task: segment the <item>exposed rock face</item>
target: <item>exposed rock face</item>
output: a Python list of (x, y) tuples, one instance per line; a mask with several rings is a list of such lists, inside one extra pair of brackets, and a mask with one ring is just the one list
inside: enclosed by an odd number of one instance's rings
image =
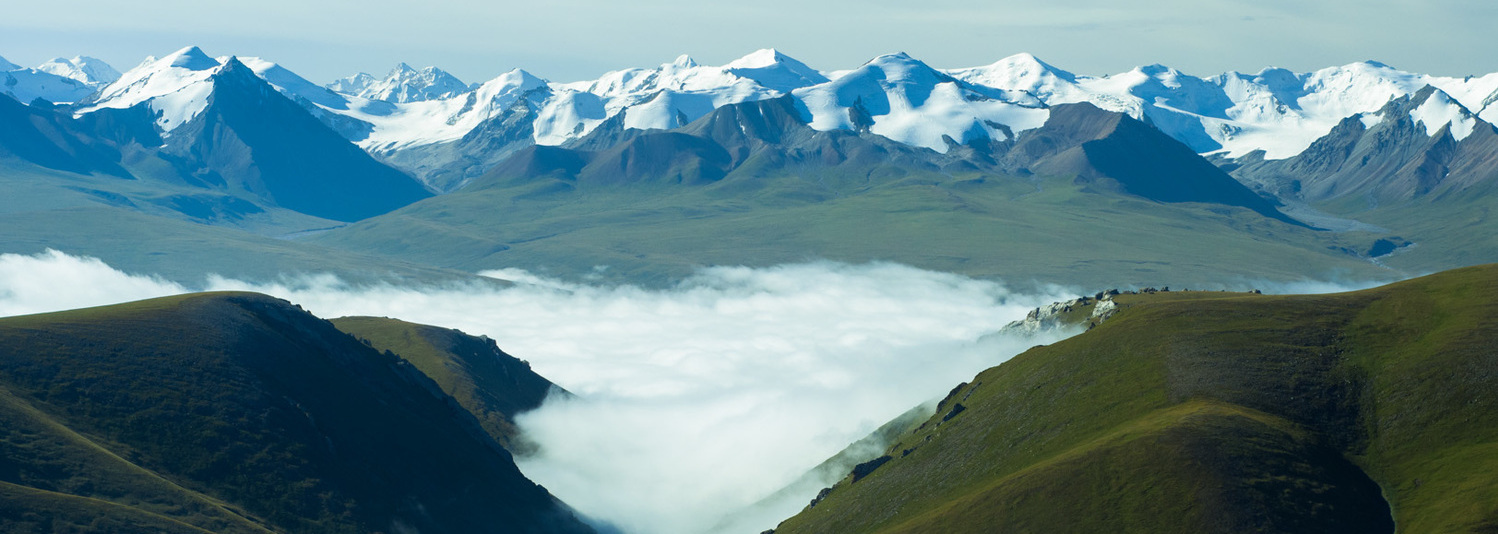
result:
[[(1098, 306), (1100, 301), (1090, 297), (1083, 296), (1072, 300), (1057, 302), (1034, 309), (1022, 320), (1012, 322), (999, 330), (999, 334), (1017, 334), (1029, 336), (1077, 325), (1069, 321), (1068, 315), (1077, 312), (1083, 311), (1090, 307)], [(1111, 306), (1112, 301), (1108, 301)]]
[[(1431, 86), (1413, 95), (1394, 99), (1378, 112), (1349, 117), (1299, 155), (1283, 160), (1264, 160), (1260, 154), (1250, 154), (1228, 164), (1234, 177), (1267, 193), (1315, 204), (1347, 198), (1364, 198), (1369, 206), (1395, 204), (1423, 198), (1441, 198), (1485, 191), (1498, 173), (1498, 130)], [(1443, 109), (1449, 117), (1431, 118), (1431, 109)], [(1449, 118), (1448, 124), (1427, 124)]]
[(1122, 292), (1116, 288), (1098, 292), (1091, 297), (1085, 296), (1070, 300), (1053, 303), (1031, 310), (1023, 320), (1011, 322), (999, 330), (998, 334), (1016, 334), (1026, 336), (1031, 336), (1068, 328), (1092, 328), (1112, 317), (1123, 308), (1113, 298), (1118, 295), (1123, 294), (1155, 293), (1162, 291), (1169, 292), (1168, 288), (1158, 289), (1147, 288), (1136, 291)]
[(1115, 314), (1119, 309), (1117, 303), (1111, 299), (1099, 301), (1094, 307), (1090, 318), (1096, 323), (1100, 323)]

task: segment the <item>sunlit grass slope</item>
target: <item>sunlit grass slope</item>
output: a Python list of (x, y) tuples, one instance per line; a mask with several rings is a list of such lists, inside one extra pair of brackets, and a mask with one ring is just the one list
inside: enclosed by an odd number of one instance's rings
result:
[(508, 453), (483, 432), (477, 420), (404, 359), (374, 349), (285, 301), (250, 293), (209, 293), (164, 298), (106, 307), (0, 319), (0, 532), (587, 532), (546, 491), (522, 477)]
[(1467, 268), (1354, 293), (1302, 296), (1189, 293), (1131, 296), (1122, 313), (1080, 336), (1031, 350), (981, 374), (949, 395), (931, 419), (890, 446), (882, 463), (864, 464), (817, 503), (782, 524), (776, 532), (1487, 532), (1498, 528), (1498, 307), (1498, 265)]

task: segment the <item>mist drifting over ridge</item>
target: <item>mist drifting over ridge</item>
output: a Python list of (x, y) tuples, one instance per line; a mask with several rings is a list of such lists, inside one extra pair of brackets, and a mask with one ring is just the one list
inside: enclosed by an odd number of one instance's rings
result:
[[(100, 261), (51, 251), (33, 256), (0, 254), (0, 316), (100, 305), (201, 290), (250, 290), (285, 298), (324, 318), (352, 315), (388, 316), (491, 336), (510, 354), (529, 360), (538, 372), (580, 396), (576, 401), (551, 402), (519, 419), (528, 436), (541, 445), (541, 453), (519, 460), (524, 473), (588, 516), (626, 532), (699, 532), (773, 492), (886, 421), (1032, 345), (1058, 340), (986, 336), (1038, 305), (1074, 297), (1078, 290), (1055, 286), (1019, 293), (1000, 283), (888, 264), (853, 265), (819, 262), (763, 268), (722, 267), (705, 269), (665, 290), (566, 282), (512, 270), (483, 273), (518, 282), (508, 288), (479, 284), (438, 287), (350, 286), (327, 274), (289, 277), (278, 283), (255, 283), (211, 277), (199, 288), (117, 271)], [(1374, 284), (1307, 281), (1280, 286), (1304, 291), (1354, 289)], [(745, 522), (762, 531), (804, 504), (809, 494), (794, 509), (770, 511)]]

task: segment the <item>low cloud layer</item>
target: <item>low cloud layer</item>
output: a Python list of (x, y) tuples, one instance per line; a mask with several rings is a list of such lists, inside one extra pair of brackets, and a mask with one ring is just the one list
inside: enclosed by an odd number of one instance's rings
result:
[[(823, 262), (764, 268), (710, 268), (666, 290), (567, 283), (510, 270), (483, 274), (521, 282), (509, 289), (483, 284), (441, 287), (350, 287), (329, 276), (311, 276), (273, 285), (212, 278), (197, 288), (121, 273), (98, 261), (50, 251), (36, 256), (0, 255), (0, 316), (114, 303), (197, 290), (241, 289), (267, 293), (295, 302), (323, 318), (369, 314), (445, 326), (494, 337), (507, 352), (531, 362), (535, 370), (581, 397), (571, 401), (552, 401), (519, 421), (542, 452), (519, 463), (526, 474), (590, 517), (629, 533), (690, 533), (720, 527), (720, 521), (771, 494), (886, 421), (1044, 339), (1010, 339), (987, 335), (1039, 305), (1075, 296), (1066, 289), (1019, 295), (996, 283), (890, 264), (849, 265)], [(759, 532), (800, 508), (818, 488), (805, 488), (811, 493), (737, 518), (747, 532)]]

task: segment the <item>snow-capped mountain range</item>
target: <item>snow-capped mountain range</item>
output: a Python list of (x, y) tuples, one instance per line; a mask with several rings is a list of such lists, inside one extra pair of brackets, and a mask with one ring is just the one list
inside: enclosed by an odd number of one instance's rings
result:
[(19, 101), (28, 103), (38, 98), (57, 103), (75, 102), (94, 94), (102, 87), (120, 78), (121, 74), (101, 60), (84, 56), (76, 56), (70, 59), (54, 58), (34, 68), (24, 68), (0, 57), (0, 94), (6, 94)]
[(456, 77), (435, 67), (428, 67), (418, 70), (400, 62), (384, 79), (377, 79), (365, 72), (337, 80), (326, 86), (336, 92), (368, 99), (379, 100), (399, 103), (450, 98), (465, 93), (474, 88), (464, 83)]
[[(880, 56), (853, 70), (822, 72), (775, 50), (767, 48), (721, 66), (704, 66), (685, 56), (660, 66), (608, 72), (594, 80), (555, 84), (518, 69), (470, 86), (438, 68), (415, 69), (401, 63), (383, 80), (363, 73), (320, 86), (268, 60), (238, 58), (258, 75), (369, 152), (381, 156), (456, 141), (512, 111), (525, 111), (531, 143), (558, 146), (584, 137), (608, 120), (620, 120), (626, 129), (669, 129), (682, 126), (725, 105), (792, 95), (804, 119), (816, 130), (865, 130), (903, 143), (945, 152), (955, 145), (990, 139), (1005, 140), (1045, 123), (1050, 105), (1085, 102), (1145, 120), (1200, 153), (1221, 153), (1236, 158), (1261, 149), (1268, 160), (1294, 157), (1349, 116), (1377, 122), (1377, 112), (1393, 99), (1412, 95), (1430, 85), (1437, 93), (1411, 115), (1433, 135), (1449, 126), (1454, 137), (1471, 132), (1475, 119), (1498, 121), (1498, 73), (1468, 78), (1437, 77), (1401, 71), (1375, 62), (1361, 62), (1302, 74), (1272, 67), (1253, 74), (1234, 72), (1203, 78), (1155, 64), (1108, 76), (1075, 75), (1027, 54), (1014, 55), (982, 67), (939, 70), (903, 53)], [(204, 108), (210, 84), (203, 83), (229, 58), (214, 58), (191, 46), (159, 59), (150, 58), (122, 75), (93, 58), (58, 59), (30, 70), (0, 60), (6, 92), (24, 102), (34, 98), (77, 103), (75, 114), (147, 104), (158, 115), (158, 126), (166, 135)]]

